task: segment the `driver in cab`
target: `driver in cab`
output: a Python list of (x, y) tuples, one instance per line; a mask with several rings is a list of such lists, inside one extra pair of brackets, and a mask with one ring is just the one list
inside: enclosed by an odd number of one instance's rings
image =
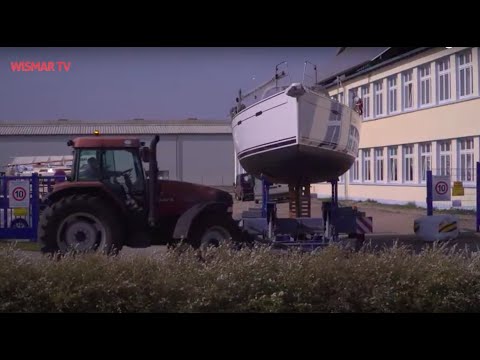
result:
[(85, 170), (82, 172), (82, 176), (81, 177), (86, 180), (99, 180), (101, 175), (100, 171), (100, 167), (98, 161), (95, 157), (90, 157), (87, 162), (87, 166)]

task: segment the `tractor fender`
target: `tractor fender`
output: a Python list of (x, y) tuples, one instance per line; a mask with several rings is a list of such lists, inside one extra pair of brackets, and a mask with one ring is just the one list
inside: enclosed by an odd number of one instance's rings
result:
[(228, 215), (227, 204), (220, 202), (203, 202), (194, 205), (181, 215), (176, 224), (173, 234), (173, 239), (180, 239), (188, 237), (190, 228), (197, 218), (208, 212)]

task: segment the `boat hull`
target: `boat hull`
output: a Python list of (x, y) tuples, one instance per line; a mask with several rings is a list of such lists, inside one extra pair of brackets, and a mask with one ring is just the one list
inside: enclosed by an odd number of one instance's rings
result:
[(304, 184), (336, 180), (352, 166), (358, 152), (358, 146), (361, 123), (361, 116), (352, 109), (325, 96), (309, 90), (298, 84), (293, 84), (284, 91), (256, 103), (242, 111), (232, 118), (232, 126), (236, 155), (242, 167), (248, 172), (258, 177), (265, 176), (272, 182), (290, 184)]
[(247, 172), (259, 177), (263, 174), (266, 178), (275, 183), (288, 184), (309, 184), (319, 182), (336, 180), (339, 176), (347, 171), (351, 166), (354, 159), (352, 156), (328, 150), (313, 148), (309, 146), (294, 144), (296, 145), (289, 146), (255, 155), (246, 157), (240, 161), (241, 165)]

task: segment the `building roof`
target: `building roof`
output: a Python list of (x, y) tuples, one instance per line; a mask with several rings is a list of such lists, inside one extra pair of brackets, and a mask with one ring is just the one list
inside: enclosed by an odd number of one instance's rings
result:
[[(421, 52), (431, 49), (427, 47), (389, 47), (381, 52), (370, 60), (364, 61), (354, 66), (339, 72), (319, 81), (319, 84), (327, 88), (337, 85), (338, 78), (341, 81), (346, 81), (365, 74), (398, 61), (415, 55)], [(342, 51), (343, 55), (347, 55), (347, 51)]]
[(96, 129), (103, 135), (122, 135), (187, 134), (231, 134), (231, 126), (229, 121), (187, 119), (178, 121), (155, 121), (139, 119), (138, 120), (120, 121), (85, 122), (60, 119), (52, 121), (14, 123), (0, 122), (0, 136), (12, 136), (19, 135), (23, 136), (34, 135), (92, 135)]

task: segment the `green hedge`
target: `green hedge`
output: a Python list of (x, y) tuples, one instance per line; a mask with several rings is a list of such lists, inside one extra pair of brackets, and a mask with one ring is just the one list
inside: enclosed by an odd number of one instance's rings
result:
[(24, 252), (12, 249), (0, 249), (0, 312), (7, 312), (475, 312), (480, 311), (480, 261), (476, 254), (468, 255), (437, 248), (429, 249), (416, 256), (404, 248), (396, 247), (379, 252), (368, 252), (355, 253), (335, 247), (331, 247), (313, 254), (287, 253), (278, 254), (265, 249), (233, 251), (226, 248), (213, 249), (201, 262), (193, 251), (182, 253), (171, 251), (153, 256), (120, 256), (113, 258), (97, 255), (72, 256), (57, 260), (27, 256)]

